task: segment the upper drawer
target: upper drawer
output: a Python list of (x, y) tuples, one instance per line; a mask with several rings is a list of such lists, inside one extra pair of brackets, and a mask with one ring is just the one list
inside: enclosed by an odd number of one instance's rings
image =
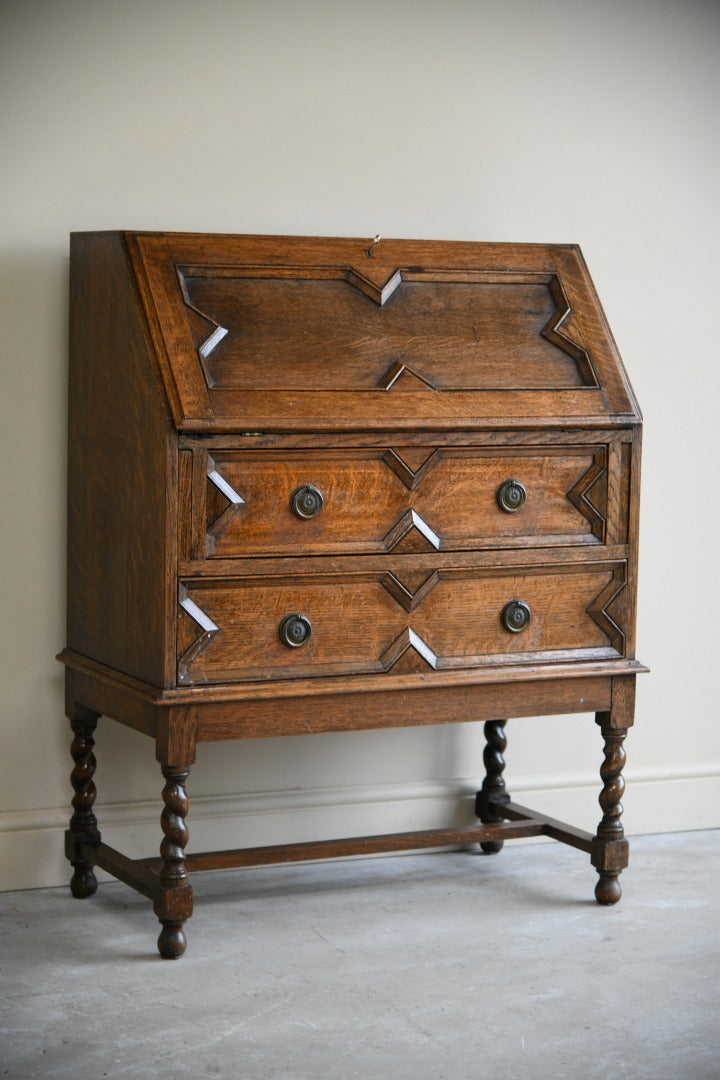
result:
[[(624, 542), (627, 524), (621, 497), (613, 510), (616, 520), (608, 537), (608, 447), (599, 445), (509, 449), (436, 449), (431, 446), (333, 451), (185, 451), (182, 463), (185, 536), (180, 558), (231, 558), (259, 555), (406, 553), (439, 550), (616, 543)], [(620, 487), (628, 464), (619, 457)]]

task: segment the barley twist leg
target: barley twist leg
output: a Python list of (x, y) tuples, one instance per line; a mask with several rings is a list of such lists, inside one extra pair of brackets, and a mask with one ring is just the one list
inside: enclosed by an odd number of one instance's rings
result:
[(623, 744), (628, 730), (624, 728), (612, 728), (604, 720), (605, 714), (598, 714), (598, 720), (604, 740), (604, 759), (600, 772), (603, 788), (598, 799), (603, 813), (591, 850), (591, 861), (598, 871), (599, 876), (594, 895), (600, 904), (612, 905), (620, 899), (622, 891), (618, 878), (621, 872), (628, 864), (628, 846), (621, 821), (623, 809), (621, 801), (625, 786), (622, 772), (626, 762), (626, 756)]
[[(505, 820), (493, 807), (510, 801), (502, 774), (505, 768), (504, 752), (507, 746), (507, 739), (504, 732), (506, 720), (497, 720), (484, 723), (484, 732), (486, 743), (483, 754), (483, 760), (486, 774), (476, 798), (476, 814), (484, 824), (493, 824)], [(503, 840), (481, 841), (481, 848), (485, 854), (496, 854), (503, 848)]]
[(71, 746), (71, 754), (74, 764), (70, 777), (74, 793), (72, 800), (73, 812), (66, 835), (66, 855), (74, 868), (70, 886), (73, 897), (86, 898), (94, 894), (97, 888), (97, 882), (88, 852), (90, 847), (100, 844), (100, 836), (93, 808), (96, 796), (96, 789), (93, 779), (96, 767), (93, 736), (100, 714), (77, 705), (71, 719), (71, 726), (74, 736)]
[(187, 941), (184, 931), (184, 923), (192, 912), (192, 889), (189, 883), (184, 851), (189, 835), (185, 820), (190, 805), (184, 786), (188, 776), (188, 768), (182, 766), (162, 765), (162, 772), (166, 782), (162, 794), (164, 805), (161, 817), (163, 836), (160, 849), (162, 862), (154, 907), (162, 926), (158, 942), (158, 948), (161, 956), (167, 959), (177, 959), (185, 952)]

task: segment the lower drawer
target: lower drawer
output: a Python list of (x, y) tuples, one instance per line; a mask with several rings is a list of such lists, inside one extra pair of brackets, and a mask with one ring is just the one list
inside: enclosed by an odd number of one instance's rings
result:
[(551, 568), (445, 569), (403, 581), (389, 571), (223, 580), (187, 581), (181, 584), (178, 626), (178, 680), (181, 685), (368, 673), (408, 673), (493, 664), (601, 658), (625, 654), (625, 564), (604, 562)]

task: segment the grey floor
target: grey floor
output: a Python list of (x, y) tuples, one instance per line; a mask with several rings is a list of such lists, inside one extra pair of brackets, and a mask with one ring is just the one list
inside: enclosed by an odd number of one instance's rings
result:
[(93, 899), (74, 902), (64, 888), (0, 894), (0, 978), (2, 986), (1, 1078), (196, 1080), (205, 1077), (299, 1080), (426, 1080), (548, 1080), (610, 1078), (689, 1080), (720, 1077), (719, 961), (720, 831), (635, 838), (621, 904), (605, 910), (591, 900), (595, 876), (583, 854), (557, 844), (508, 844), (499, 856), (446, 853), (207, 874), (195, 876), (196, 912), (189, 923), (189, 950), (182, 961), (162, 961), (153, 954), (157, 925), (148, 902), (121, 884), (102, 885)]

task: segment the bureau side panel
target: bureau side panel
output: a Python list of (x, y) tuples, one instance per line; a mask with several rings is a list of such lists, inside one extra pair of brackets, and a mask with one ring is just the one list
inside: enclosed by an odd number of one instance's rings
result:
[(636, 625), (638, 578), (641, 457), (642, 447), (642, 427), (638, 424), (633, 431), (633, 440), (628, 450), (630, 457), (630, 463), (627, 502), (628, 502), (628, 602), (627, 657), (635, 658), (636, 640)]
[(79, 653), (154, 685), (167, 686), (174, 682), (174, 610), (176, 436), (155, 367), (122, 236), (114, 233), (76, 234), (71, 238), (69, 431), (68, 450), (68, 646)]

